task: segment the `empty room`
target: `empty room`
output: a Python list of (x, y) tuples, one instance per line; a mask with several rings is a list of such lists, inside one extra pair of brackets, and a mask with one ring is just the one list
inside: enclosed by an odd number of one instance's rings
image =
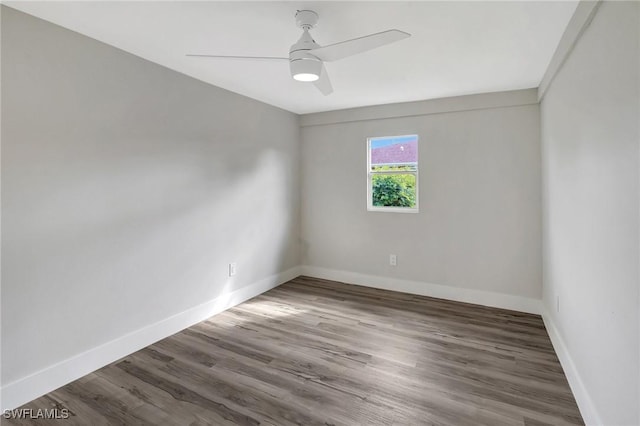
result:
[(563, 1), (66, 1), (3, 1), (0, 7), (1, 265), (0, 308), (0, 423), (8, 425), (457, 425), (518, 426), (573, 425), (640, 426), (640, 1)]

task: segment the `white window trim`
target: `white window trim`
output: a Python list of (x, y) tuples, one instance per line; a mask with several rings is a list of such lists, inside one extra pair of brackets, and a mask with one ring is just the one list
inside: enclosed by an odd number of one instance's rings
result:
[[(419, 139), (419, 135), (415, 134), (407, 134), (409, 135), (385, 136), (368, 137), (366, 141), (367, 175), (367, 186), (366, 190), (367, 194), (367, 211), (376, 212), (410, 213), (419, 213)], [(371, 163), (370, 146), (372, 140), (405, 137), (409, 136), (416, 136), (418, 141), (417, 151), (418, 159), (415, 171), (389, 171), (371, 172)], [(385, 207), (373, 206), (372, 201), (372, 176), (381, 174), (411, 174), (415, 175), (416, 187), (415, 185), (416, 197), (415, 207)]]

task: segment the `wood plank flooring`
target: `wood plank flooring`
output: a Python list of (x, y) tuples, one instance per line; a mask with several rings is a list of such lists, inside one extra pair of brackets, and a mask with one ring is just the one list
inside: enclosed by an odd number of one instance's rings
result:
[(355, 286), (301, 276), (270, 291), (118, 361), (23, 406), (22, 408), (67, 408), (71, 416), (65, 420), (5, 420), (6, 424), (115, 425), (492, 425), (519, 425), (526, 426), (584, 424), (540, 316)]

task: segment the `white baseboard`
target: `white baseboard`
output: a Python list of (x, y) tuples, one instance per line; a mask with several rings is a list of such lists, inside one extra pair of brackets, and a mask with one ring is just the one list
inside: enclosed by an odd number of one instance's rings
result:
[(542, 317), (546, 328), (554, 349), (558, 357), (575, 399), (586, 426), (587, 425), (604, 425), (589, 394), (580, 376), (566, 345), (551, 316), (543, 305), (542, 312)]
[(506, 309), (523, 312), (537, 314), (541, 314), (541, 301), (537, 299), (500, 293), (462, 288), (394, 278), (369, 275), (352, 272), (329, 269), (306, 265), (301, 267), (301, 274), (308, 276), (375, 288), (444, 299)]
[(506, 294), (468, 289), (393, 278), (376, 276), (304, 265), (268, 277), (230, 293), (199, 305), (94, 348), (3, 386), (1, 390), (1, 410), (13, 409), (41, 396), (132, 353), (265, 292), (298, 276), (303, 275), (381, 289), (433, 297), (536, 314), (541, 314), (553, 345), (563, 368), (586, 425), (598, 425), (602, 423), (593, 403), (580, 377), (566, 346), (550, 316), (543, 308), (540, 300)]
[(2, 387), (1, 393), (3, 398), (1, 402), (1, 410), (13, 409), (41, 396), (115, 361), (154, 343), (273, 288), (300, 275), (300, 267), (295, 267), (281, 273), (273, 275), (237, 290), (172, 316), (60, 362), (8, 384)]

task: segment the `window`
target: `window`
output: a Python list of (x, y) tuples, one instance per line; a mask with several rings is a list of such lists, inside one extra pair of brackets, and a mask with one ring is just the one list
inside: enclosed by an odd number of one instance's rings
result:
[(407, 135), (405, 136), (381, 137), (368, 138), (367, 143), (368, 211), (418, 212), (418, 135)]

